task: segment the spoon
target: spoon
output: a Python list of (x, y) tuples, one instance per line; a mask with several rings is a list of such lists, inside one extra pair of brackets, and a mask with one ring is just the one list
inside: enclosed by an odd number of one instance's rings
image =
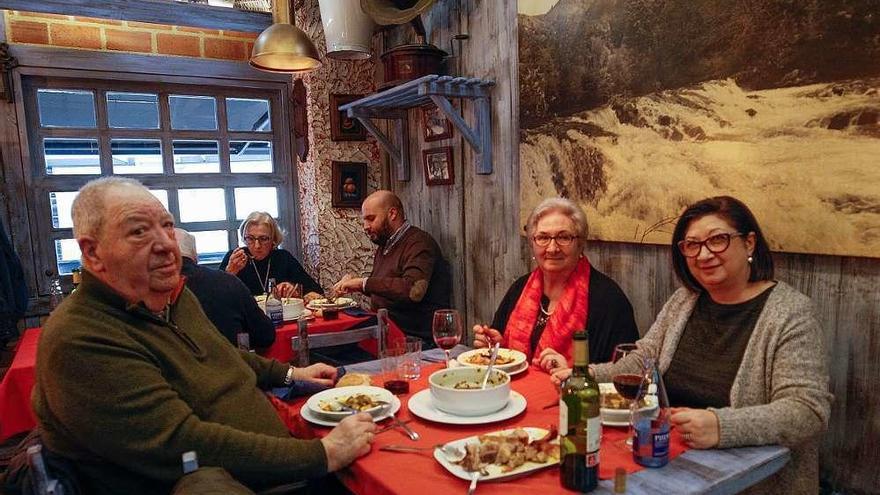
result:
[(439, 450), (446, 460), (452, 463), (457, 463), (464, 459), (466, 455), (465, 449), (449, 444), (437, 444), (427, 447), (399, 445), (393, 444), (380, 447), (379, 450), (397, 452), (418, 452)]
[(467, 495), (472, 495), (475, 493), (478, 480), (480, 479), (482, 473), (479, 471), (473, 471), (471, 481), (468, 488)]
[(492, 348), (489, 364), (487, 370), (485, 374), (480, 388), (485, 389), (488, 383), (488, 381), (497, 358), (500, 346), (500, 342), (496, 342)]

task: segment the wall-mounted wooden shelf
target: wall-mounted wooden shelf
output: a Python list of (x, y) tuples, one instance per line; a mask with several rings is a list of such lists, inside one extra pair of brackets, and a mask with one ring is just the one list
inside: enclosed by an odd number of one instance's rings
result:
[[(338, 107), (340, 111), (346, 111), (349, 117), (357, 118), (391, 156), (397, 166), (397, 181), (409, 181), (411, 177), (408, 148), (407, 109), (424, 105), (433, 102), (453, 124), (475, 151), (476, 174), (491, 174), (493, 169), (492, 160), (491, 115), (490, 94), (494, 81), (475, 78), (428, 75)], [(448, 98), (461, 98), (475, 100), (475, 126), (469, 126), (453, 107)], [(396, 146), (371, 119), (395, 120)]]

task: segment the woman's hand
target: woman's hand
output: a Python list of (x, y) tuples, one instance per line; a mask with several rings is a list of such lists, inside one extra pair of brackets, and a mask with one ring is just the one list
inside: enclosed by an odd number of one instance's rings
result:
[(562, 368), (558, 369), (551, 374), (551, 382), (558, 387), (570, 376), (572, 372), (572, 368)]
[(673, 408), (671, 413), (670, 422), (678, 429), (687, 445), (693, 448), (702, 449), (707, 449), (716, 447), (719, 443), (720, 432), (718, 419), (714, 412), (704, 409), (678, 408)]
[(501, 332), (486, 325), (475, 325), (473, 328), (475, 338), (473, 345), (476, 348), (482, 348), (491, 347), (496, 342), (500, 342), (502, 338)]
[(283, 298), (295, 298), (300, 297), (301, 289), (300, 284), (295, 284), (288, 282), (282, 282), (276, 285), (275, 293), (276, 297)]
[(246, 265), (249, 258), (242, 247), (239, 247), (234, 250), (229, 259), (225, 271), (234, 275), (237, 275)]
[(551, 348), (545, 348), (541, 353), (532, 359), (532, 364), (539, 367), (550, 374), (552, 374), (557, 371), (568, 368), (567, 359), (560, 353)]

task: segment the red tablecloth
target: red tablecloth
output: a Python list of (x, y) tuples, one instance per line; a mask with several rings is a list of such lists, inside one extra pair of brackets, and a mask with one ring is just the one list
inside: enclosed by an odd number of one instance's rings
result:
[[(291, 338), (298, 334), (298, 325), (297, 321), (291, 321), (276, 329), (276, 337), (272, 346), (262, 353), (263, 356), (276, 359), (283, 362), (289, 362), (295, 357), (291, 345)], [(350, 329), (367, 321), (371, 316), (357, 317), (352, 317), (340, 311), (338, 320), (325, 320), (321, 318), (316, 318), (308, 321), (308, 334), (314, 334), (338, 332)], [(394, 343), (404, 341), (405, 335), (390, 319), (387, 338), (388, 343)], [(377, 343), (374, 338), (362, 343), (361, 348), (377, 356)]]
[(0, 442), (15, 434), (32, 429), (36, 424), (36, 419), (30, 406), (30, 396), (35, 380), (35, 365), (37, 348), (40, 332), (40, 328), (27, 329), (21, 338), (12, 362), (0, 385)]
[[(545, 373), (535, 369), (513, 378), (512, 388), (525, 396), (528, 402), (526, 412), (508, 420), (484, 425), (466, 426), (440, 424), (420, 419), (409, 412), (406, 403), (411, 395), (427, 387), (427, 376), (443, 365), (423, 368), (423, 378), (411, 384), (411, 394), (400, 396), (403, 406), (396, 416), (402, 419), (412, 419), (410, 426), (422, 435), (419, 442), (412, 442), (396, 429), (377, 435), (371, 454), (359, 459), (348, 468), (340, 472), (339, 476), (350, 489), (359, 495), (383, 495), (464, 493), (468, 482), (453, 476), (434, 460), (430, 451), (422, 453), (402, 453), (379, 451), (379, 447), (390, 444), (428, 446), (474, 435), (521, 426), (530, 426), (547, 428), (558, 424), (558, 408), (543, 409), (545, 406), (558, 400), (558, 394)], [(508, 495), (514, 493), (556, 493), (561, 491), (558, 468), (550, 467), (527, 476), (498, 483), (487, 482), (478, 488), (480, 494)], [(624, 467), (629, 473), (644, 469), (633, 462), (631, 453), (623, 444), (628, 433), (625, 428), (604, 427), (602, 445), (600, 452), (600, 478), (611, 479), (617, 467)], [(305, 437), (325, 434), (329, 429), (309, 424), (300, 417), (295, 417), (296, 433)], [(673, 430), (670, 441), (670, 458), (677, 457), (687, 449), (676, 430)], [(297, 413), (306, 399), (302, 399), (291, 404), (291, 413)]]

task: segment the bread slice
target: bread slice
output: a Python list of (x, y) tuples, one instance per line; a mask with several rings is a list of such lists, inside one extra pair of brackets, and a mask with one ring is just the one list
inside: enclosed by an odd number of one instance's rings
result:
[(355, 386), (367, 386), (371, 385), (371, 379), (370, 375), (362, 373), (347, 373), (336, 383), (336, 387)]

